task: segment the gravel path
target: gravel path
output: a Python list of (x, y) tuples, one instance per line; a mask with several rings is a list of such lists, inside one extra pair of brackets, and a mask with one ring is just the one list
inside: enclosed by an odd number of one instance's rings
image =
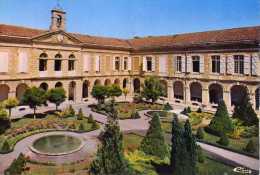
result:
[[(0, 154), (0, 174), (3, 174), (4, 168), (5, 170), (16, 157), (22, 152), (27, 155), (37, 160), (42, 161), (50, 160), (59, 163), (63, 163), (69, 161), (73, 161), (80, 160), (94, 154), (97, 148), (98, 141), (97, 137), (102, 129), (96, 130), (91, 132), (78, 134), (70, 132), (61, 132), (67, 134), (72, 134), (76, 136), (84, 138), (86, 142), (86, 146), (80, 151), (72, 154), (68, 156), (61, 156), (57, 158), (52, 158), (41, 156), (35, 155), (28, 147), (34, 140), (44, 135), (52, 134), (50, 133), (43, 133), (34, 135), (26, 138), (17, 143), (14, 149), (14, 151), (8, 154)], [(222, 158), (228, 161), (230, 161), (242, 166), (250, 168), (254, 170), (259, 170), (259, 160), (223, 149), (202, 143), (197, 143), (206, 151)], [(120, 127), (123, 132), (127, 132), (135, 130), (144, 131), (149, 128), (149, 118), (144, 114), (150, 110), (139, 111), (141, 118), (139, 119), (128, 119), (119, 121)], [(107, 122), (107, 117), (103, 115), (91, 111), (91, 109), (85, 104), (78, 104), (72, 106), (77, 110), (81, 107), (84, 114), (92, 114), (95, 120), (103, 124)], [(42, 108), (38, 111), (42, 112), (55, 109), (54, 105), (53, 107)], [(24, 113), (19, 113), (18, 117), (20, 117), (27, 112), (22, 112)], [(176, 113), (178, 113), (181, 111), (177, 108)], [(60, 107), (60, 109), (64, 108), (66, 105)]]

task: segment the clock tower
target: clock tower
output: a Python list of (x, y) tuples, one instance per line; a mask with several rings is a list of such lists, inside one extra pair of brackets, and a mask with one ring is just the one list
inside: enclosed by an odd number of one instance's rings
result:
[(60, 8), (54, 8), (51, 12), (51, 22), (50, 31), (54, 31), (61, 30), (65, 31), (66, 24), (66, 20), (65, 18), (66, 12), (64, 11)]

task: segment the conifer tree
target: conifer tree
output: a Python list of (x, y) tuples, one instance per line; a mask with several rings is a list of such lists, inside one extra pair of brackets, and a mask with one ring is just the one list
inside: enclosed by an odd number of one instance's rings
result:
[[(100, 138), (102, 146), (98, 148), (96, 158), (92, 163), (90, 169), (90, 173), (94, 175), (128, 175), (132, 174), (132, 170), (129, 165), (127, 160), (125, 158), (123, 152), (123, 136), (121, 132), (120, 133), (120, 129), (117, 118), (117, 113), (110, 113), (109, 117), (108, 122), (105, 127), (105, 130), (101, 133)], [(117, 110), (113, 109), (111, 111), (115, 112)], [(115, 107), (113, 103), (111, 107)]]
[(18, 158), (14, 160), (11, 164), (8, 169), (5, 170), (5, 175), (17, 175), (22, 174), (22, 173), (24, 169), (26, 164), (26, 160), (24, 155), (21, 153), (18, 157)]
[(248, 91), (242, 99), (241, 103), (236, 105), (234, 111), (233, 116), (234, 118), (238, 118), (243, 121), (245, 125), (249, 126), (258, 124), (259, 119), (258, 121), (257, 115), (253, 108), (251, 102), (250, 104), (250, 100)]
[(151, 155), (156, 156), (162, 159), (168, 156), (168, 150), (167, 145), (165, 142), (163, 130), (162, 130), (160, 121), (158, 113), (156, 113), (150, 122), (150, 126), (148, 130), (144, 139), (142, 140), (140, 148), (144, 153)]
[(218, 135), (221, 135), (219, 134), (223, 133), (225, 134), (233, 131), (233, 125), (228, 113), (226, 105), (224, 101), (221, 101), (218, 106), (217, 110), (214, 116), (209, 125), (210, 130), (211, 130)]

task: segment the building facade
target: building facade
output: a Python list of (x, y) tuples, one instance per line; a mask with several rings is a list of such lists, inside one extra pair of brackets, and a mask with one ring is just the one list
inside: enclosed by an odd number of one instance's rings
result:
[(1, 24), (0, 29), (0, 101), (13, 97), (20, 99), (27, 87), (34, 86), (40, 87), (46, 90), (55, 87), (62, 87), (67, 91), (68, 100), (82, 102), (91, 97), (90, 92), (94, 85), (99, 84), (109, 85), (113, 83), (117, 84), (122, 88), (129, 88), (131, 97), (134, 93), (139, 93), (144, 78), (149, 75), (154, 75), (159, 77), (167, 92), (164, 98), (175, 104), (196, 107), (200, 106), (208, 110), (214, 110), (220, 100), (224, 99), (229, 109), (235, 104), (240, 102), (247, 91), (250, 95), (251, 101), (258, 114), (260, 114), (260, 56), (259, 52), (260, 46), (260, 26), (213, 31), (154, 37), (156, 36), (128, 39), (122, 39), (92, 36), (66, 32), (66, 13), (59, 9), (53, 9), (51, 24), (49, 30), (42, 30)]

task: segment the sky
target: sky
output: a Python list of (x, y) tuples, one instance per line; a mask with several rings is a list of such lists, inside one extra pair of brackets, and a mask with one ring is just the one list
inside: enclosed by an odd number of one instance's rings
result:
[[(59, 0), (62, 7), (67, 13), (67, 31), (85, 34), (103, 36), (122, 38), (132, 38), (135, 36), (147, 36), (170, 35), (182, 33), (205, 31), (211, 30), (240, 27), (260, 25), (260, 0)], [(31, 27), (33, 28), (48, 29), (50, 24), (51, 16), (50, 12), (57, 4), (57, 0), (0, 0), (0, 23)]]

